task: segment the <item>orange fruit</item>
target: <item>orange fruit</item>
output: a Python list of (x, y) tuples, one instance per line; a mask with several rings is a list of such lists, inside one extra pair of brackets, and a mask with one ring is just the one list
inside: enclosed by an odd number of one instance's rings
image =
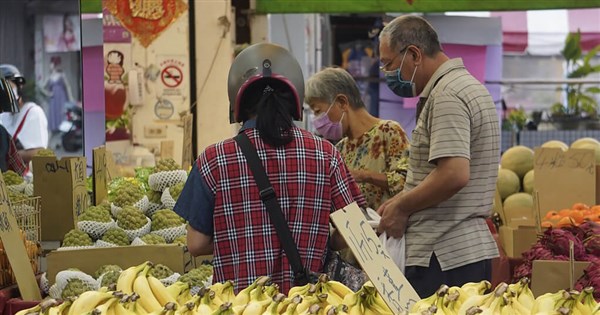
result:
[(584, 217), (588, 215), (592, 214), (594, 213), (590, 210), (585, 210), (581, 211), (581, 213)]
[(594, 214), (600, 214), (600, 205), (595, 205), (597, 206), (593, 206), (591, 209), (590, 207), (590, 211)]
[(575, 210), (584, 210), (589, 209), (589, 206), (583, 203), (575, 203), (571, 208)]
[(573, 210), (569, 213), (569, 217), (573, 219), (576, 223), (582, 223), (584, 219), (584, 216), (580, 210)]
[(541, 223), (541, 227), (544, 228), (551, 228), (553, 227), (553, 223), (549, 221), (544, 221)]
[(584, 221), (593, 221), (597, 222), (600, 221), (600, 214), (592, 214), (584, 216)]
[(571, 210), (572, 209), (563, 209), (558, 212), (558, 213), (561, 217), (565, 217), (569, 215)]
[(550, 211), (545, 215), (545, 219), (549, 219), (553, 216), (558, 215), (558, 212), (553, 210), (551, 211)]
[(557, 214), (558, 215), (554, 215), (549, 218), (549, 219), (554, 221), (558, 221), (564, 217), (561, 217), (561, 216)]
[(565, 227), (577, 225), (574, 223), (576, 223), (572, 218), (568, 217), (562, 217), (564, 218), (560, 219), (556, 226), (557, 227)]

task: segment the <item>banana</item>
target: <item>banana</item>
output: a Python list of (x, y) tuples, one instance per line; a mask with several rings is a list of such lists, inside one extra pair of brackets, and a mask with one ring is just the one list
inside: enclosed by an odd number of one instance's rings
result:
[(232, 303), (227, 302), (227, 303), (222, 304), (220, 307), (211, 314), (209, 315), (233, 315), (235, 314), (233, 310)]
[(545, 313), (546, 312), (552, 314), (557, 312), (555, 311), (563, 305), (559, 305), (563, 299), (565, 300), (571, 295), (564, 290), (560, 291), (555, 293), (549, 293), (539, 296), (535, 301), (531, 309), (531, 314)]
[(182, 291), (177, 297), (176, 299), (179, 305), (183, 305), (190, 301), (194, 299), (190, 292), (190, 288), (188, 287)]
[(116, 289), (126, 294), (131, 294), (134, 292), (133, 287), (134, 282), (137, 277), (138, 273), (144, 269), (150, 262), (144, 262), (142, 264), (125, 269), (127, 270), (122, 271), (118, 278), (117, 283)]
[[(442, 285), (436, 292), (436, 293), (430, 296), (415, 303), (411, 309), (410, 310), (411, 313), (420, 313), (424, 311), (428, 310), (431, 305), (436, 305), (437, 301), (437, 300), (442, 298), (446, 295), (448, 294), (449, 287), (446, 285)], [(349, 304), (346, 305), (350, 306)]]
[(144, 268), (138, 275), (135, 279), (133, 285), (133, 291), (140, 295), (139, 303), (146, 311), (150, 312), (154, 312), (158, 311), (162, 309), (164, 305), (159, 302), (153, 293), (150, 287), (148, 280), (148, 273), (152, 265), (147, 263)]
[(257, 288), (260, 284), (261, 288), (266, 285), (266, 284), (270, 279), (271, 278), (265, 276), (261, 276), (256, 280), (249, 286), (240, 291), (236, 296), (232, 303), (233, 307), (247, 305), (250, 300), (250, 293), (256, 288)]
[(272, 301), (268, 306), (264, 312), (263, 311), (262, 315), (278, 315), (280, 314), (279, 309), (281, 303), (285, 300), (285, 296), (284, 294), (278, 293), (278, 294), (274, 296)]
[(234, 282), (230, 280), (227, 281), (223, 283), (216, 283), (211, 286), (210, 289), (215, 292), (215, 298), (219, 300), (223, 303), (228, 302), (232, 302), (235, 298), (234, 286)]
[(261, 285), (260, 285), (250, 292), (250, 299), (246, 306), (241, 314), (244, 315), (259, 315), (263, 314), (267, 307), (271, 303), (272, 299), (266, 299)]
[(163, 307), (162, 308), (151, 313), (148, 314), (150, 315), (174, 315), (176, 311), (177, 307), (178, 306), (174, 303), (170, 302)]
[(297, 295), (304, 296), (312, 286), (315, 286), (313, 284), (309, 283), (303, 286), (297, 286), (293, 287), (288, 291), (288, 295), (289, 297), (293, 297)]
[(593, 313), (598, 306), (593, 296), (594, 291), (594, 287), (586, 287), (581, 292), (576, 300), (575, 306), (580, 312), (584, 313)]
[(319, 311), (323, 308), (318, 304), (313, 304), (303, 312), (298, 314), (302, 315), (317, 314), (319, 314)]
[(464, 314), (473, 307), (478, 307), (484, 311), (489, 308), (492, 303), (500, 297), (502, 297), (508, 288), (508, 285), (505, 283), (500, 283), (495, 290), (485, 295), (474, 295), (468, 298), (461, 306), (458, 311), (458, 314)]
[(113, 298), (113, 294), (110, 292), (86, 291), (79, 296), (71, 305), (68, 311), (68, 315), (78, 315), (85, 314), (90, 312), (99, 305), (112, 298)]
[(467, 293), (467, 297), (469, 297), (473, 295), (483, 295), (486, 291), (490, 290), (492, 286), (490, 282), (486, 280), (482, 280), (484, 281), (467, 283), (460, 288)]
[(119, 302), (114, 304), (115, 315), (136, 315), (136, 313), (128, 309), (123, 305), (128, 302), (129, 298), (127, 297), (123, 297)]
[(303, 300), (303, 299), (300, 295), (296, 295), (291, 299), (289, 304), (286, 306), (285, 310), (279, 310), (280, 313), (284, 315), (292, 315), (297, 314), (296, 311), (297, 307)]
[(172, 297), (176, 299), (184, 290), (189, 289), (189, 284), (183, 282), (178, 281), (174, 283), (167, 287), (167, 290), (171, 296)]
[(92, 310), (91, 314), (94, 315), (106, 315), (110, 314), (110, 313), (114, 314), (114, 310), (113, 310), (109, 313), (109, 309), (113, 306), (115, 302), (118, 302), (118, 298), (114, 297), (97, 306)]
[(147, 281), (151, 290), (151, 291), (156, 298), (160, 305), (165, 305), (170, 302), (177, 304), (176, 298), (172, 297), (166, 287), (156, 278), (150, 275), (147, 277)]

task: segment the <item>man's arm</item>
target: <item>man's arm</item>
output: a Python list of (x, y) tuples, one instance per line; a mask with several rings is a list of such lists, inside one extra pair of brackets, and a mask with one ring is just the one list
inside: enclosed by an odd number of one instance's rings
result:
[(198, 231), (189, 225), (187, 227), (187, 246), (189, 251), (193, 256), (208, 255), (212, 255), (213, 253), (214, 245), (212, 237)]
[(19, 150), (18, 152), (21, 157), (25, 163), (26, 164), (28, 164), (32, 159), (32, 157), (36, 155), (38, 151), (42, 149), (43, 148), (31, 148), (33, 149)]

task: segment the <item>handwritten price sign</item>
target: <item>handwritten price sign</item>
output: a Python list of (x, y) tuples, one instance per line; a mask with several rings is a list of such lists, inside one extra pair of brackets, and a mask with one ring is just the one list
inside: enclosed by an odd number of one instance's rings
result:
[(374, 285), (377, 290), (394, 314), (401, 314), (409, 311), (413, 304), (420, 300), (416, 292), (391, 258), (356, 203), (354, 203), (344, 208), (333, 213), (330, 217), (335, 224), (338, 230), (350, 248), (355, 257)]
[(538, 214), (542, 219), (548, 211), (569, 208), (576, 202), (581, 202), (587, 204), (595, 204), (596, 194), (596, 175), (595, 154), (594, 150), (586, 149), (570, 149), (566, 152), (556, 148), (536, 148), (534, 158), (534, 185), (539, 197), (539, 205)]

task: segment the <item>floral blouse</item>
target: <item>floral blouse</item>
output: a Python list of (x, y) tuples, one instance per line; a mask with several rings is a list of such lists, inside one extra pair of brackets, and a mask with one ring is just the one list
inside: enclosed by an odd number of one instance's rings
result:
[(369, 183), (359, 183), (360, 188), (367, 202), (368, 206), (376, 210), (386, 200), (400, 192), (404, 186), (408, 164), (408, 150), (409, 142), (405, 133), (401, 126), (397, 122), (388, 120), (381, 120), (357, 139), (343, 138), (336, 146), (340, 152), (346, 164), (350, 170), (366, 170), (378, 173), (386, 173), (389, 189), (384, 189)]

